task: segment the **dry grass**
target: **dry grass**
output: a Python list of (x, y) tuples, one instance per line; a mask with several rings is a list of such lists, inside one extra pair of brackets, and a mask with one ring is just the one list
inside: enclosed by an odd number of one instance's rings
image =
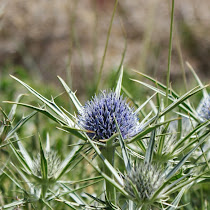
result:
[[(0, 71), (6, 64), (10, 63), (23, 66), (34, 74), (39, 74), (46, 81), (55, 81), (58, 74), (62, 76), (66, 74), (66, 69), (71, 68), (73, 77), (76, 81), (85, 76), (85, 71), (90, 79), (99, 68), (104, 48), (109, 23), (113, 7), (114, 1), (92, 0), (81, 1), (77, 0), (0, 0)], [(168, 0), (152, 0), (148, 1), (126, 0), (119, 3), (112, 30), (104, 69), (107, 71), (114, 66), (119, 65), (125, 42), (125, 36), (127, 39), (127, 50), (124, 63), (126, 66), (140, 70), (160, 77), (164, 77), (167, 64), (168, 43), (169, 35), (170, 13), (170, 6)], [(208, 36), (210, 29), (209, 20), (210, 22), (210, 1), (185, 0), (175, 2), (175, 18), (176, 32), (174, 38), (174, 47), (172, 59), (172, 79), (177, 79), (181, 77), (181, 73), (180, 57), (177, 50), (177, 40), (179, 40), (183, 57), (183, 61), (189, 61), (195, 68), (200, 70), (200, 76), (207, 80), (209, 76), (209, 69), (210, 65), (207, 58), (210, 56), (210, 37)], [(83, 84), (74, 82), (74, 88), (79, 89), (83, 88)]]

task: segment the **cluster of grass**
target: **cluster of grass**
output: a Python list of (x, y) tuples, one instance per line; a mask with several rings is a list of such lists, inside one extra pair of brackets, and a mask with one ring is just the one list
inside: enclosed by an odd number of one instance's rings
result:
[[(93, 97), (85, 103), (81, 103), (76, 95), (62, 78), (59, 79), (71, 102), (70, 106), (58, 89), (46, 89), (46, 84), (33, 84), (24, 74), (16, 77), (9, 78), (3, 74), (0, 90), (5, 100), (7, 96), (14, 101), (6, 101), (0, 108), (1, 113), (0, 136), (0, 204), (2, 209), (130, 209), (209, 209), (209, 176), (210, 168), (209, 164), (210, 150), (210, 99), (208, 85), (204, 85), (189, 64), (188, 65), (195, 79), (197, 86), (187, 90), (183, 94), (179, 94), (170, 86), (170, 69), (172, 42), (174, 0), (172, 4), (168, 64), (166, 85), (145, 74), (135, 71), (124, 71), (122, 66), (124, 55), (117, 71), (111, 74), (103, 90), (99, 92), (99, 87), (113, 20), (117, 5), (116, 1), (114, 10), (110, 25), (103, 57), (99, 73), (90, 88)], [(30, 93), (29, 97), (25, 97), (16, 90), (22, 85)]]

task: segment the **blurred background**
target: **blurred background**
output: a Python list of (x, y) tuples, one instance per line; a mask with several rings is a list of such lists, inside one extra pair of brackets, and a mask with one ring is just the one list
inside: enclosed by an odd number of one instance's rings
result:
[[(114, 0), (0, 0), (0, 107), (8, 114), (13, 105), (1, 101), (15, 100), (19, 94), (28, 93), (28, 91), (8, 75), (12, 74), (19, 78), (49, 99), (65, 92), (56, 75), (62, 77), (77, 95), (82, 104), (95, 93), (106, 42), (107, 36), (115, 2)], [(146, 80), (133, 73), (132, 68), (161, 80), (165, 85), (168, 60), (168, 55), (170, 28), (171, 0), (119, 0), (112, 27), (106, 55), (99, 89), (111, 88), (114, 84), (117, 70), (122, 61), (125, 68), (123, 84), (129, 94), (129, 98), (134, 100), (138, 106), (144, 102), (147, 96), (151, 96), (153, 92), (129, 80), (131, 78)], [(197, 85), (194, 78), (186, 65), (186, 60), (192, 65), (198, 75), (204, 83), (209, 83), (210, 73), (210, 0), (186, 0), (184, 1), (175, 1), (173, 44), (171, 70), (171, 80), (173, 88), (182, 93)], [(64, 158), (69, 152), (70, 145), (74, 142), (73, 136), (56, 129), (57, 125), (41, 114), (37, 114), (34, 118), (29, 121), (19, 130), (18, 134), (30, 153), (35, 155), (39, 148), (39, 134), (44, 141), (48, 132), (52, 138), (52, 147)], [(184, 196), (184, 204), (189, 203), (186, 209), (199, 209), (203, 202), (202, 198), (209, 199), (209, 192), (208, 185), (204, 183), (200, 188), (196, 185), (194, 189)], [(69, 101), (67, 93), (55, 99), (56, 103), (71, 113), (76, 112), (75, 108)], [(2, 202), (1, 192), (9, 190), (9, 184), (1, 180), (0, 205), (11, 202), (15, 193), (12, 189)], [(19, 106), (13, 120), (13, 125), (33, 110)], [(0, 150), (0, 166), (11, 156), (6, 147)], [(81, 179), (85, 178), (84, 168), (82, 164), (80, 169), (69, 175), (69, 179), (77, 177)], [(38, 106), (39, 101), (31, 95), (25, 96), (21, 102)], [(201, 92), (196, 95), (194, 106), (196, 107), (202, 96)], [(0, 111), (0, 127), (3, 123), (4, 115)], [(185, 88), (183, 75), (185, 75), (188, 88)], [(88, 189), (89, 194), (93, 192), (92, 188)], [(92, 172), (88, 167), (87, 174)]]
[[(83, 95), (97, 79), (105, 46), (107, 34), (115, 2), (114, 0), (12, 0), (0, 0), (0, 74), (2, 80), (3, 77), (13, 80), (7, 75), (14, 74), (24, 79), (24, 75), (31, 81), (41, 81), (42, 83), (54, 86), (59, 84), (57, 74), (66, 79), (66, 80), (73, 90), (78, 90), (78, 95)], [(171, 1), (165, 0), (151, 0), (147, 1), (143, 0), (126, 0), (119, 1), (112, 28), (106, 56), (102, 75), (102, 79), (106, 81), (110, 79), (113, 72), (120, 64), (125, 47), (126, 49), (123, 65), (129, 69), (135, 69), (148, 74), (162, 81), (165, 81), (167, 68), (170, 24)], [(187, 68), (185, 62), (187, 61), (191, 64), (198, 74), (205, 82), (209, 82), (210, 70), (210, 35), (210, 1), (206, 0), (201, 1), (195, 0), (175, 1), (174, 30), (171, 75), (172, 84), (176, 85), (183, 76), (183, 70), (185, 71), (188, 83), (190, 83), (192, 75)]]

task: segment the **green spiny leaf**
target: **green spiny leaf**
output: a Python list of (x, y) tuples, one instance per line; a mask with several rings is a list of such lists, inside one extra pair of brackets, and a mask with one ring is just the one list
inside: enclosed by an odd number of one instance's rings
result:
[(82, 106), (78, 99), (73, 91), (71, 91), (71, 90), (68, 86), (63, 79), (58, 76), (59, 81), (60, 80), (62, 84), (69, 96), (76, 108), (78, 112), (81, 111), (82, 107)]
[(123, 74), (123, 66), (121, 66), (119, 77), (117, 83), (117, 85), (115, 91), (117, 97), (121, 96), (120, 95), (122, 82)]

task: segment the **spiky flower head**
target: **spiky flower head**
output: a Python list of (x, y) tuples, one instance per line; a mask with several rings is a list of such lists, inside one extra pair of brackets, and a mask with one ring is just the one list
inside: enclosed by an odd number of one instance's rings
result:
[(154, 166), (150, 164), (140, 163), (135, 163), (130, 172), (126, 175), (125, 174), (124, 181), (125, 185), (124, 187), (125, 189), (132, 198), (138, 202), (141, 202), (145, 200), (149, 200), (154, 194), (158, 188), (162, 185), (164, 181), (164, 177), (163, 173)]
[(210, 93), (209, 95), (203, 98), (200, 103), (197, 110), (198, 114), (201, 119), (202, 123), (203, 122), (207, 120), (210, 120)]
[[(160, 138), (162, 137), (161, 135), (162, 134), (166, 135), (165, 136), (165, 138), (163, 148), (163, 153), (167, 154), (172, 152), (174, 148), (174, 146), (176, 146), (177, 141), (177, 137), (179, 133), (178, 120), (170, 122), (170, 123), (165, 133), (163, 133), (162, 132), (165, 128), (164, 126), (156, 130), (160, 130), (161, 131), (157, 134), (160, 134), (161, 137), (158, 137)], [(185, 117), (182, 117), (181, 122), (181, 134), (183, 138), (192, 130), (193, 126), (193, 121)], [(155, 144), (156, 148), (156, 152), (158, 150), (159, 144)], [(159, 142), (158, 140), (157, 142)]]
[[(53, 178), (58, 170), (59, 170), (59, 166), (61, 165), (61, 161), (59, 156), (58, 155), (56, 151), (51, 150), (46, 152), (44, 154), (47, 161), (48, 178)], [(42, 177), (41, 166), (41, 158), (39, 152), (36, 157), (33, 160), (33, 164), (32, 171), (35, 176), (40, 178)]]
[(107, 91), (103, 90), (99, 95), (95, 95), (91, 100), (87, 102), (78, 116), (78, 121), (81, 127), (87, 130), (92, 131), (87, 134), (92, 139), (97, 140), (110, 138), (114, 133), (117, 133), (117, 130), (115, 120), (116, 118), (117, 123), (124, 139), (135, 135), (138, 131), (138, 123), (139, 125), (137, 114), (133, 110), (128, 104), (125, 99), (124, 100), (122, 95), (118, 97), (115, 92), (111, 91)]

